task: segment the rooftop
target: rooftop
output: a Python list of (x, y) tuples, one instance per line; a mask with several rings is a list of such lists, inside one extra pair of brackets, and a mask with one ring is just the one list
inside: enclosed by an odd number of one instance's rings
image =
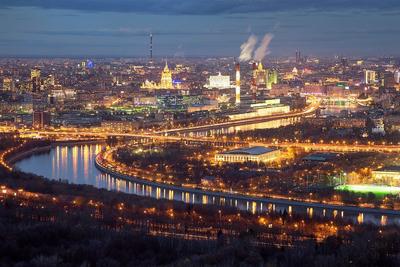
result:
[(277, 149), (275, 149), (261, 146), (255, 146), (253, 147), (243, 148), (227, 151), (223, 153), (226, 154), (238, 154), (255, 155), (260, 155), (268, 153), (273, 151)]

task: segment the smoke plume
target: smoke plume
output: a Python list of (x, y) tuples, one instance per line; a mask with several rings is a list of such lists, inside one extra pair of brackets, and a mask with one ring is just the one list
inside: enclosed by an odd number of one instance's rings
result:
[(241, 52), (239, 57), (239, 61), (242, 62), (251, 60), (255, 46), (257, 42), (257, 37), (254, 35), (250, 35), (247, 41), (240, 46)]
[(264, 59), (266, 55), (270, 53), (270, 52), (268, 49), (270, 43), (273, 37), (273, 35), (268, 33), (264, 35), (264, 36), (259, 47), (255, 50), (254, 55), (254, 60), (260, 62)]

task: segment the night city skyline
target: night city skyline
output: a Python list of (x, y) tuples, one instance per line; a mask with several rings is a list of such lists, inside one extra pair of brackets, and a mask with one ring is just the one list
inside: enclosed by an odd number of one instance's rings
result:
[(400, 0), (24, 0), (0, 0), (0, 266), (35, 267), (215, 266), (268, 267), (400, 267)]

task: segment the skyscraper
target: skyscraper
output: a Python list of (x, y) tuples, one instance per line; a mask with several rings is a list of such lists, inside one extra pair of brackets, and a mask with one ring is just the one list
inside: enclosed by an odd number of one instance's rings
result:
[(299, 50), (296, 50), (296, 57), (295, 61), (296, 59), (296, 64), (300, 64), (301, 62), (301, 54)]
[(272, 70), (267, 69), (266, 72), (266, 78), (267, 82), (266, 87), (268, 90), (271, 90), (273, 84), (277, 84), (278, 82), (278, 74), (277, 70), (271, 69)]
[(364, 83), (367, 84), (372, 84), (376, 83), (376, 72), (371, 70), (364, 70)]
[(40, 82), (41, 73), (40, 69), (36, 68), (35, 68), (31, 70), (31, 77), (30, 75), (31, 81), (31, 86), (32, 92), (36, 92), (40, 90), (40, 86), (41, 80)]
[(161, 75), (160, 88), (167, 89), (173, 89), (172, 77), (172, 73), (169, 69), (167, 62), (166, 63)]
[(396, 83), (400, 83), (400, 70), (396, 70), (394, 73), (394, 78)]

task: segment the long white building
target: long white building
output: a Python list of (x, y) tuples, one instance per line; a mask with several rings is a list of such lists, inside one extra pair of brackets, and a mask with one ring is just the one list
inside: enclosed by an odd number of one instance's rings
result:
[(267, 162), (275, 160), (280, 157), (280, 150), (261, 146), (256, 146), (254, 147), (244, 148), (227, 151), (219, 153), (215, 155), (215, 160), (219, 162), (237, 163), (241, 163), (249, 161), (258, 162)]

